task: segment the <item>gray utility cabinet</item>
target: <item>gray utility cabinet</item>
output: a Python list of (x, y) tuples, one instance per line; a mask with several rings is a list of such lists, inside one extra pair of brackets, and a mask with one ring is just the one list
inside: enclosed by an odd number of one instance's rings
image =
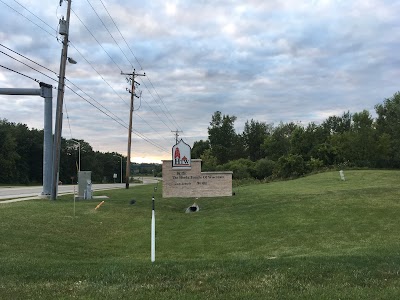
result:
[(78, 174), (78, 198), (81, 199), (92, 199), (92, 192), (91, 171), (79, 171)]

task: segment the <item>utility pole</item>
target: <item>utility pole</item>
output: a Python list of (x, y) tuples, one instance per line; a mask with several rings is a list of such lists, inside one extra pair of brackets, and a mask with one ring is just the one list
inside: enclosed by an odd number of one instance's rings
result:
[(135, 95), (137, 97), (135, 93), (135, 83), (140, 85), (139, 83), (135, 81), (135, 77), (138, 76), (145, 76), (145, 72), (144, 74), (140, 74), (136, 73), (134, 68), (133, 73), (125, 73), (121, 72), (121, 75), (127, 75), (127, 81), (132, 83), (131, 84), (131, 90), (127, 89), (126, 90), (131, 94), (130, 111), (129, 123), (128, 136), (128, 148), (127, 152), (126, 173), (126, 189), (129, 189), (130, 169), (131, 161), (131, 145), (132, 123), (132, 116), (134, 108), (134, 99)]
[(184, 132), (182, 131), (176, 130), (174, 131), (170, 131), (174, 133), (175, 133), (176, 143), (177, 145), (178, 143), (179, 132)]
[[(58, 90), (57, 100), (55, 128), (54, 138), (53, 155), (53, 167), (52, 182), (51, 199), (56, 200), (57, 196), (59, 167), (60, 159), (61, 141), (63, 110), (64, 90), (65, 76), (67, 56), (68, 44), (69, 28), (71, 5), (71, 0), (64, 0), (68, 2), (67, 11), (67, 17), (65, 21), (63, 18), (60, 21), (60, 26), (59, 33), (64, 36), (63, 41), (63, 46), (61, 54), (60, 69), (59, 73)], [(62, 4), (62, 0), (60, 0), (60, 7)]]

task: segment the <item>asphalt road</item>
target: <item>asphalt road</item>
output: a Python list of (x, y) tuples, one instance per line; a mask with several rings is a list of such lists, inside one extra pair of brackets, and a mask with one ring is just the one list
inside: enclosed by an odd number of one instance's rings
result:
[[(39, 198), (43, 189), (43, 186), (25, 187), (11, 187), (0, 187), (0, 203), (7, 203), (26, 200), (35, 199)], [(92, 190), (95, 191), (125, 188), (125, 183), (115, 183), (111, 184), (92, 184)], [(77, 185), (59, 185), (58, 190), (58, 195), (69, 194), (74, 194), (74, 189), (76, 190), (78, 189)], [(159, 181), (151, 177), (139, 177), (143, 182), (142, 184), (132, 183), (130, 185), (131, 188), (138, 185), (147, 184), (155, 184)], [(9, 200), (5, 200), (1, 201), (3, 199), (11, 199)]]

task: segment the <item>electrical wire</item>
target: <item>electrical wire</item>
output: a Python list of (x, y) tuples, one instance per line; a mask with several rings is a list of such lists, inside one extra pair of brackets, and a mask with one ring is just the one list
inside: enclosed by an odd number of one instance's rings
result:
[(89, 95), (75, 84), (70, 80), (66, 78), (66, 82), (67, 81), (73, 85), (73, 86), (79, 90), (89, 98), (93, 101), (99, 105), (104, 109), (111, 114), (117, 119), (118, 119), (122, 122), (126, 122), (121, 119), (121, 118), (116, 115), (103, 105), (92, 97), (92, 96)]
[(15, 2), (19, 5), (24, 9), (34, 16), (38, 19), (43, 23), (49, 27), (50, 29), (55, 31), (57, 35), (57, 30), (52, 27), (46, 22), (31, 11), (19, 2), (16, 0), (12, 0)]
[[(102, 4), (107, 13), (117, 29), (123, 39), (125, 43), (128, 47), (132, 55), (135, 59), (139, 66), (140, 66), (141, 70), (143, 70), (143, 68), (140, 63), (136, 56), (133, 53), (124, 37), (118, 27), (116, 23), (112, 17), (108, 10), (104, 4), (102, 0), (99, 1), (102, 3)], [(128, 58), (127, 57), (128, 62), (130, 62)], [(132, 67), (133, 69), (133, 65), (130, 63)]]
[(41, 67), (55, 74), (56, 75), (58, 74), (54, 71), (44, 66), (29, 58), (15, 51), (0, 43), (0, 47), (1, 46), (14, 53), (30, 61), (31, 62), (32, 62)]
[[(170, 126), (167, 125), (153, 109), (147, 101), (145, 101), (149, 106), (150, 108), (164, 124), (169, 130), (172, 130)], [(145, 83), (142, 79), (140, 79), (142, 84), (145, 86), (148, 91), (150, 95), (156, 103), (158, 102), (154, 99), (154, 97), (149, 89)], [(168, 121), (170, 121), (164, 111), (161, 108), (161, 110), (167, 118)]]
[[(110, 113), (114, 115), (117, 118), (124, 122), (123, 120), (114, 114), (108, 109), (92, 97), (85, 92), (70, 80), (67, 78), (64, 79), (73, 85), (73, 86), (84, 93), (84, 94)], [(32, 67), (25, 63), (15, 58), (0, 50), (0, 53), (2, 53), (20, 63), (23, 64), (28, 67), (51, 79), (54, 81), (58, 82), (59, 81), (55, 79)], [(21, 56), (36, 64), (41, 66), (41, 65), (34, 61), (22, 55), (15, 51), (10, 49), (10, 50), (16, 54)], [(47, 68), (46, 69), (56, 74), (55, 72)], [(2, 45), (4, 47), (8, 49), (10, 48), (8, 48)]]
[(71, 127), (70, 120), (69, 116), (66, 102), (67, 102), (64, 98), (64, 105), (66, 113), (67, 119), (68, 124), (71, 138), (71, 140), (73, 136), (72, 133)]
[[(143, 68), (124, 37), (116, 24), (114, 20), (102, 1), (100, 0), (103, 6), (107, 12), (117, 29), (124, 41), (133, 56), (143, 71)], [(14, 8), (9, 5), (2, 0), (0, 2), (4, 4), (29, 21), (58, 40), (58, 37), (52, 34), (41, 26), (34, 22), (32, 20), (25, 16)], [(118, 68), (122, 71), (121, 69), (115, 61), (98, 41), (87, 27), (81, 20), (73, 10), (71, 9), (75, 15), (103, 49)], [(32, 12), (16, 0), (12, 0), (15, 2), (49, 27), (57, 33), (57, 31), (39, 17)], [(177, 126), (181, 129), (180, 127), (172, 116), (162, 99), (159, 95), (150, 79), (147, 77), (148, 80), (152, 86), (158, 97)], [(107, 30), (130, 64), (132, 65), (129, 60), (107, 28), (89, 1), (88, 2)], [(152, 108), (151, 109), (164, 124), (171, 130), (171, 129), (160, 117)], [(56, 74), (55, 72), (35, 62), (35, 63), (44, 68)], [(161, 109), (166, 116), (168, 120), (172, 123), (169, 117), (165, 113), (163, 109)], [(146, 88), (152, 96), (149, 88), (144, 84)], [(106, 80), (96, 71), (104, 81)], [(121, 97), (120, 98), (128, 105), (125, 100)], [(153, 96), (152, 97), (154, 101), (158, 103)], [(106, 82), (111, 88), (115, 91), (111, 86), (111, 85)], [(151, 107), (147, 101), (145, 102)], [(41, 72), (35, 69), (34, 70)], [(78, 50), (74, 47), (78, 52)], [(85, 59), (89, 64), (89, 62)], [(50, 76), (44, 75), (48, 77)]]
[(15, 60), (16, 61), (17, 61), (33, 70), (37, 72), (54, 81), (58, 82), (59, 81), (55, 79), (42, 72), (23, 62), (8, 54), (0, 50), (0, 53), (2, 53), (7, 56)]
[(104, 27), (107, 31), (111, 37), (114, 41), (116, 45), (117, 45), (121, 52), (125, 57), (128, 61), (129, 63), (129, 59), (128, 58), (113, 36), (110, 31), (101, 18), (90, 2), (89, 0), (87, 0), (87, 1), (91, 7), (92, 9), (99, 19)]
[[(54, 37), (58, 40), (57, 36), (55, 36), (41, 26), (36, 23), (3, 1), (1, 0), (0, 1), (14, 11), (50, 35)], [(5, 48), (10, 51), (19, 55), (45, 69), (57, 75), (57, 73), (50, 69), (46, 67), (7, 47), (1, 44)], [(9, 55), (2, 51), (0, 52), (21, 63), (35, 71), (49, 78), (54, 81), (58, 81), (57, 80), (30, 66)], [(53, 30), (57, 33), (57, 31), (44, 21), (20, 3), (18, 1), (14, 0), (15, 2)], [(122, 71), (118, 65), (101, 45), (87, 27), (76, 14), (74, 11), (73, 12), (89, 32), (95, 39), (103, 49), (109, 56), (116, 66)], [(26, 77), (39, 83), (39, 81), (29, 76), (6, 67), (1, 65), (2, 67)], [(108, 29), (105, 25), (103, 21), (101, 21), (125, 57), (129, 61), (129, 60)], [(137, 114), (147, 125), (157, 132), (153, 127), (144, 120), (141, 116)], [(113, 90), (116, 94), (116, 92), (106, 80), (95, 70), (100, 76)], [(136, 132), (136, 134), (147, 141), (149, 141), (144, 135), (140, 136), (140, 133)], [(94, 101), (100, 105), (111, 113), (111, 112), (102, 105), (91, 97), (90, 98)], [(88, 2), (95, 12), (98, 17), (100, 18), (89, 1)], [(134, 55), (131, 49), (130, 50), (132, 54), (140, 65), (139, 61), (137, 59)], [(125, 39), (122, 35), (118, 27), (117, 28), (126, 43)], [(83, 55), (73, 46), (81, 55), (83, 58)], [(85, 59), (92, 67), (94, 69), (92, 65)], [(117, 118), (121, 120), (121, 119), (114, 114)], [(107, 13), (111, 16), (107, 9)], [(69, 79), (68, 81), (74, 85)], [(120, 96), (119, 97), (126, 103)], [(103, 1), (102, 3), (105, 8)], [(114, 24), (116, 25), (114, 21), (113, 19)]]
[(153, 88), (159, 99), (164, 106), (166, 110), (171, 117), (172, 119), (180, 130), (183, 131), (181, 127), (178, 124), (169, 111), (167, 107), (162, 99), (158, 93), (150, 79), (151, 78), (147, 78)]
[(94, 35), (85, 24), (81, 19), (75, 12), (72, 8), (71, 10), (81, 23), (86, 29), (99, 45), (112, 61), (118, 68), (122, 73), (122, 69), (120, 67), (111, 56), (100, 43)]
[(90, 66), (100, 77), (113, 91), (126, 105), (127, 107), (131, 107), (130, 106), (115, 90), (105, 79), (96, 69), (86, 58), (76, 47), (72, 42), (70, 42), (70, 46), (74, 48), (80, 55)]
[[(127, 129), (129, 129), (127, 125), (123, 124), (123, 120), (114, 114), (100, 103), (77, 86), (73, 82), (66, 78), (66, 80), (82, 92), (88, 97), (101, 106), (104, 110), (101, 109), (80, 95), (70, 87), (67, 85), (64, 86), (67, 88), (91, 105), (116, 122)], [(136, 131), (132, 130), (133, 133), (154, 146), (164, 151), (166, 151), (162, 147), (153, 142), (144, 135)], [(32, 67), (21, 61), (11, 56), (0, 50), (0, 52), (19, 62), (45, 76), (57, 82), (57, 80)], [(40, 81), (29, 76), (9, 68), (2, 65), (0, 66), (8, 70), (12, 71), (28, 78), (39, 83)], [(15, 50), (14, 53), (18, 54)], [(29, 59), (30, 61), (34, 61)], [(72, 137), (72, 131), (71, 134)]]
[[(40, 28), (44, 31), (46, 32), (53, 37), (56, 37), (54, 38), (58, 39), (58, 37), (54, 35), (45, 29), (41, 26), (36, 23), (27, 17), (22, 14), (22, 13), (18, 11), (14, 8), (9, 5), (2, 0), (0, 0), (0, 2), (1, 2), (7, 6), (18, 14), (20, 15), (29, 21), (33, 24)], [(33, 12), (32, 14), (34, 15)]]
[[(174, 123), (182, 131), (181, 127), (177, 124), (176, 120), (173, 117), (164, 103), (162, 99), (159, 95), (153, 84), (148, 76), (146, 76), (151, 85), (156, 93), (159, 99), (159, 100), (164, 106), (170, 117), (168, 117), (164, 110), (160, 105), (158, 101), (154, 98), (150, 90), (141, 78), (141, 81), (144, 85), (151, 95), (154, 101), (159, 105), (161, 110), (164, 114), (169, 122)], [(126, 40), (122, 34), (113, 18), (104, 4), (102, 0), (100, 0), (103, 6), (122, 38), (133, 56), (141, 68), (142, 71), (144, 69), (143, 68), (136, 56), (134, 54), (132, 50)], [(133, 68), (132, 64), (123, 51), (113, 36), (110, 31), (102, 20), (99, 15), (89, 1), (90, 0), (87, 0), (87, 1), (100, 20), (103, 25), (106, 29), (111, 37), (119, 48), (125, 57), (132, 67)], [(159, 115), (151, 108), (152, 110), (157, 116), (169, 129), (169, 130), (173, 130), (164, 122), (163, 122)], [(150, 108), (150, 104), (146, 101), (145, 101), (149, 106)]]
[[(123, 127), (129, 130), (128, 126), (127, 126), (98, 107), (80, 95), (78, 93), (68, 86), (65, 86), (76, 95), (81, 98), (85, 101), (104, 114)], [(163, 146), (158, 145), (139, 132), (138, 131), (132, 130), (132, 133), (138, 136), (147, 142), (161, 150), (168, 153), (170, 152), (161, 147)]]
[[(135, 115), (136, 115), (142, 120), (153, 130), (157, 133), (159, 134), (157, 130), (153, 128), (150, 124), (137, 113), (135, 111)], [(168, 141), (164, 136), (163, 138), (160, 134), (159, 137), (161, 137), (165, 140)], [(142, 97), (141, 95), (141, 99), (143, 99)]]
[[(76, 47), (71, 41), (70, 43), (71, 47), (73, 47), (80, 55), (91, 67), (100, 77), (113, 91), (127, 106), (129, 109), (130, 107), (130, 106), (115, 90), (105, 79), (96, 69)], [(159, 132), (152, 127), (149, 123), (138, 114), (135, 112), (136, 115), (140, 118), (152, 129), (157, 133), (159, 134)], [(169, 127), (160, 117), (152, 108), (150, 105), (149, 106), (152, 110), (157, 116), (160, 121), (163, 122), (169, 129)], [(146, 100), (144, 101), (147, 103), (148, 103)]]
[(27, 75), (12, 69), (2, 65), (0, 65), (0, 67), (1, 67), (8, 70), (16, 73), (23, 76), (28, 78), (38, 83), (40, 83), (40, 81)]

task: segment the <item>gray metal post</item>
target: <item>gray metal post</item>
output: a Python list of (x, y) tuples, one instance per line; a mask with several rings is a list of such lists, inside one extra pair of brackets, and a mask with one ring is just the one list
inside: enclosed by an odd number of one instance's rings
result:
[(40, 96), (41, 92), (41, 90), (39, 89), (18, 88), (0, 88), (0, 94), (5, 95), (25, 95), (36, 96)]
[(52, 135), (52, 86), (41, 82), (40, 84), (41, 90), (41, 95), (44, 99), (44, 129), (43, 164), (43, 195), (50, 196), (51, 192), (52, 172), (52, 150), (53, 146)]
[(42, 195), (50, 195), (51, 190), (52, 166), (52, 147), (53, 149), (52, 140), (52, 86), (44, 83), (40, 81), (40, 89), (16, 88), (0, 88), (0, 94), (5, 95), (17, 95), (36, 96), (40, 96), (44, 98), (44, 132), (43, 155), (43, 186)]

